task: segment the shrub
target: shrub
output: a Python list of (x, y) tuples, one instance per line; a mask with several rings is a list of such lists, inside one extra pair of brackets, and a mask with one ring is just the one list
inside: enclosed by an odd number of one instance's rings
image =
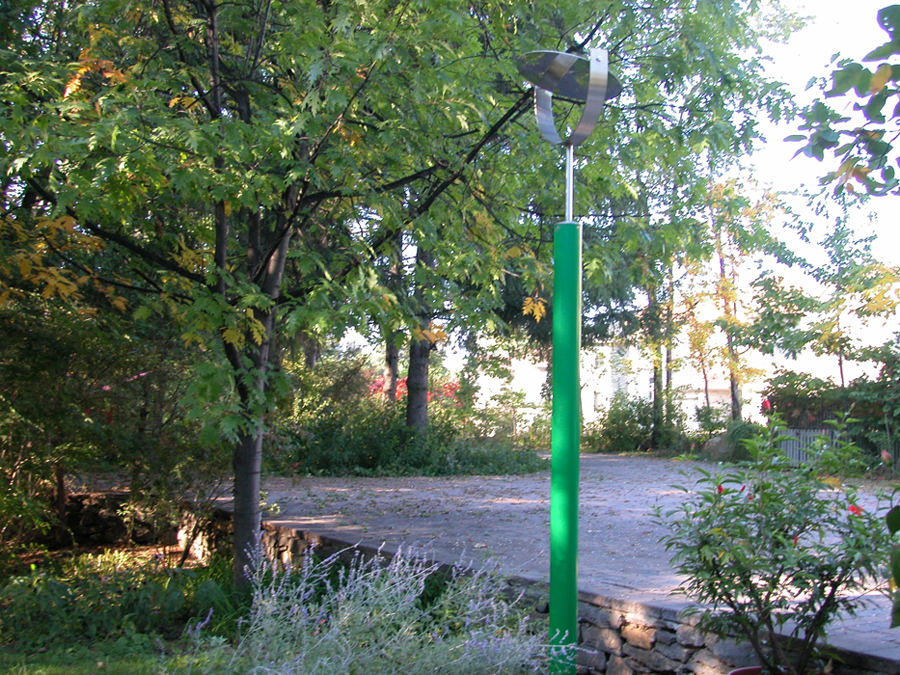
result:
[(747, 444), (754, 439), (766, 435), (766, 428), (758, 424), (744, 420), (734, 420), (728, 426), (725, 436), (725, 440), (727, 452), (725, 456), (720, 457), (721, 460), (736, 462), (745, 461), (751, 459)]
[(32, 568), (29, 574), (9, 578), (0, 589), (0, 641), (24, 650), (44, 648), (50, 645), (157, 633), (170, 638), (179, 636), (184, 626), (195, 617), (207, 616), (212, 608), (217, 615), (217, 630), (232, 631), (237, 611), (219, 581), (228, 584), (230, 567), (223, 565), (204, 571), (167, 568), (158, 557), (142, 562), (124, 552), (112, 552), (101, 555), (84, 555), (73, 559), (56, 572)]
[(293, 412), (274, 421), (268, 434), (264, 458), (267, 470), (286, 475), (445, 475), (523, 473), (541, 470), (545, 464), (533, 451), (515, 450), (514, 441), (503, 435), (486, 438), (467, 416), (455, 381), (436, 382), (430, 403), (428, 428), (420, 434), (405, 424), (405, 407), (401, 402), (391, 403), (381, 401), (379, 387), (372, 387), (371, 371), (362, 357), (347, 353), (340, 362), (324, 357), (316, 370), (298, 372), (298, 391), (305, 392), (294, 401)]
[(726, 431), (731, 421), (730, 410), (730, 403), (717, 406), (696, 406), (694, 415), (700, 431), (705, 438), (722, 433)]
[(533, 451), (516, 450), (509, 439), (476, 439), (463, 437), (452, 419), (434, 419), (421, 435), (405, 425), (402, 407), (367, 398), (338, 412), (324, 412), (301, 429), (283, 428), (279, 430), (278, 450), (267, 453), (268, 468), (279, 473), (309, 475), (461, 475), (509, 473), (524, 473), (542, 470), (546, 465)]
[(615, 394), (608, 409), (604, 410), (592, 424), (587, 426), (584, 432), (582, 444), (584, 450), (605, 453), (621, 453), (649, 449), (652, 431), (653, 417), (652, 403), (648, 400), (638, 397), (630, 397), (625, 394)]
[(528, 631), (528, 625), (514, 602), (507, 599), (505, 582), (490, 572), (455, 567), (448, 578), (429, 584), (439, 570), (418, 553), (400, 552), (389, 561), (379, 558), (366, 560), (357, 554), (346, 568), (339, 565), (337, 556), (318, 563), (309, 554), (298, 569), (281, 570), (260, 560), (252, 575), (253, 601), (243, 635), (236, 646), (203, 643), (201, 632), (194, 633), (198, 644), (193, 657), (169, 669), (170, 673), (185, 674), (264, 672), (274, 675), (353, 673), (440, 673), (465, 675), (534, 673), (545, 667), (540, 640)]
[(861, 476), (871, 469), (874, 464), (872, 456), (861, 449), (850, 437), (848, 433), (848, 427), (859, 421), (841, 413), (837, 413), (836, 418), (825, 422), (834, 429), (833, 437), (821, 436), (814, 441), (811, 447), (806, 449), (821, 472), (830, 475), (848, 477), (857, 477)]
[[(843, 611), (852, 615), (879, 577), (888, 553), (889, 535), (879, 516), (858, 506), (853, 488), (835, 489), (835, 481), (822, 479), (817, 461), (795, 468), (778, 448), (782, 426), (778, 419), (773, 419), (767, 432), (744, 442), (754, 461), (743, 467), (718, 473), (697, 469), (695, 485), (683, 488), (686, 498), (670, 511), (656, 510), (657, 519), (670, 530), (661, 540), (673, 555), (672, 565), (684, 580), (678, 589), (701, 604), (688, 607), (686, 614), (700, 616), (699, 628), (724, 638), (742, 637), (750, 643), (767, 673), (802, 675), (811, 672), (827, 672), (819, 645), (829, 623)], [(789, 650), (780, 633), (794, 639)]]

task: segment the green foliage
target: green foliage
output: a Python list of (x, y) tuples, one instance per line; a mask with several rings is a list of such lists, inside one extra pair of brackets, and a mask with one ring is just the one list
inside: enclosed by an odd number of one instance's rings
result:
[(751, 458), (748, 448), (748, 443), (755, 442), (756, 439), (765, 434), (765, 428), (755, 423), (745, 420), (735, 420), (730, 422), (724, 436), (725, 443), (728, 451), (727, 459), (734, 462), (738, 462), (747, 460)]
[[(820, 99), (800, 113), (803, 124), (798, 128), (804, 133), (788, 137), (788, 141), (798, 141), (806, 143), (798, 152), (821, 161), (829, 154), (841, 163), (821, 179), (822, 184), (835, 183), (834, 194), (856, 191), (855, 184), (861, 185), (867, 195), (878, 196), (895, 192), (900, 185), (890, 161), (895, 151), (890, 129), (900, 115), (897, 101), (900, 96), (900, 64), (888, 61), (900, 53), (900, 6), (894, 5), (880, 9), (877, 16), (880, 27), (888, 33), (889, 40), (862, 58), (863, 64), (847, 59), (839, 61), (830, 82), (821, 79), (819, 85), (825, 97), (841, 99), (840, 113)], [(855, 100), (852, 113), (846, 114), (845, 97)], [(872, 70), (865, 63), (879, 63)]]
[[(889, 583), (889, 594), (892, 600), (891, 622), (889, 627), (894, 628), (900, 627), (900, 545), (893, 543), (890, 550), (889, 566), (887, 572)], [(900, 494), (900, 488), (895, 482), (889, 498), (888, 510), (885, 516), (885, 526), (893, 542), (896, 542), (896, 536), (900, 529), (900, 504), (898, 498)], [(882, 454), (882, 460), (885, 466), (897, 477), (900, 473), (897, 468), (896, 461), (891, 452), (885, 450)]]
[(521, 447), (540, 451), (549, 452), (551, 447), (552, 417), (552, 407), (548, 400), (526, 426), (526, 430), (521, 435), (518, 440)]
[[(526, 271), (529, 296), (547, 285), (546, 247), (539, 247), (541, 222), (561, 209), (542, 200), (561, 179), (533, 169), (555, 156), (528, 126), (515, 123), (532, 98), (515, 71), (514, 58), (536, 48), (582, 51), (598, 42), (613, 48), (611, 59), (628, 93), (583, 148), (597, 168), (583, 178), (597, 188), (578, 194), (608, 194), (639, 214), (667, 210), (647, 195), (669, 195), (644, 168), (678, 167), (673, 178), (694, 208), (705, 179), (695, 168), (711, 155), (732, 155), (752, 146), (759, 111), (776, 117), (790, 104), (784, 91), (764, 77), (760, 50), (770, 25), (752, 0), (674, 6), (666, 0), (638, 4), (601, 1), (562, 4), (491, 0), (472, 6), (444, 0), (414, 3), (299, 2), (295, 3), (144, 1), (103, 0), (86, 4), (35, 3), (4, 8), (0, 108), (3, 112), (0, 211), (25, 269), (36, 246), (27, 234), (55, 223), (70, 229), (71, 245), (39, 260), (45, 275), (29, 279), (38, 292), (61, 295), (81, 276), (150, 293), (178, 324), (184, 339), (209, 351), (193, 419), (207, 418), (235, 449), (237, 558), (258, 526), (255, 479), (261, 462), (259, 440), (272, 414), (276, 335), (339, 333), (350, 324), (409, 325), (417, 312), (381, 283), (376, 268), (397, 236), (435, 254), (432, 284), (422, 284), (424, 307), (439, 307), (451, 328), (489, 324), (505, 278)], [(686, 239), (674, 220), (652, 250), (677, 250)], [(634, 243), (654, 228), (640, 215), (627, 219)], [(579, 212), (607, 212), (593, 203)]]
[[(818, 640), (839, 612), (853, 613), (860, 601), (858, 595), (879, 578), (887, 553), (888, 536), (878, 516), (857, 505), (854, 489), (822, 480), (817, 463), (793, 468), (778, 448), (781, 424), (773, 419), (766, 434), (746, 441), (754, 460), (746, 466), (719, 473), (700, 470), (692, 487), (685, 487), (686, 499), (672, 510), (657, 510), (657, 516), (671, 531), (661, 540), (673, 555), (673, 566), (685, 579), (680, 590), (701, 604), (690, 608), (688, 613), (700, 616), (700, 628), (722, 636), (741, 636), (750, 642), (767, 672), (802, 675), (819, 666)], [(777, 635), (783, 631), (798, 640), (789, 653)]]
[[(881, 450), (893, 452), (900, 444), (900, 409), (897, 405), (900, 383), (897, 376), (898, 350), (895, 340), (878, 348), (867, 350), (864, 357), (880, 367), (875, 377), (863, 376), (842, 388), (832, 383), (804, 373), (781, 371), (769, 383), (765, 392), (775, 410), (790, 427), (815, 428), (840, 423), (842, 436), (863, 450), (857, 468), (874, 465)], [(843, 416), (848, 414), (853, 416), (842, 421)]]
[(543, 470), (544, 464), (531, 449), (519, 450), (498, 422), (509, 422), (513, 413), (505, 403), (485, 410), (470, 407), (455, 381), (434, 379), (429, 396), (431, 409), (428, 427), (421, 434), (406, 425), (404, 409), (405, 381), (399, 383), (399, 402), (380, 401), (380, 386), (373, 384), (375, 374), (362, 355), (351, 352), (335, 352), (324, 355), (314, 369), (299, 369), (289, 366), (296, 385), (291, 414), (277, 417), (267, 437), (266, 467), (273, 472), (288, 475), (452, 475), (507, 473), (522, 473)]
[[(184, 399), (193, 380), (192, 363), (203, 359), (197, 350), (186, 348), (173, 328), (111, 312), (100, 316), (87, 298), (79, 304), (24, 295), (0, 308), (0, 475), (11, 487), (0, 499), (0, 543), (21, 543), (37, 532), (63, 524), (60, 504), (65, 504), (63, 474), (94, 470), (123, 472), (128, 479), (133, 505), (162, 525), (174, 523), (181, 517), (181, 502), (189, 492), (200, 502), (215, 490), (228, 465), (220, 443), (202, 443), (199, 423), (189, 420)], [(58, 539), (67, 536), (57, 527)]]
[(219, 563), (211, 567), (194, 570), (166, 567), (160, 557), (143, 562), (126, 552), (111, 552), (101, 555), (82, 555), (65, 564), (58, 570), (32, 568), (28, 574), (8, 578), (0, 589), (0, 640), (21, 650), (30, 651), (62, 644), (75, 644), (121, 637), (130, 639), (137, 635), (157, 635), (167, 638), (178, 638), (187, 623), (215, 615), (217, 619), (210, 630), (233, 635), (238, 612), (229, 593), (229, 568)]
[(616, 394), (611, 401), (609, 407), (601, 412), (593, 423), (586, 428), (583, 434), (582, 447), (589, 451), (607, 453), (624, 453), (650, 449), (650, 442), (653, 420), (652, 402), (640, 397), (632, 397), (625, 394)]
[(837, 411), (842, 410), (846, 403), (843, 393), (833, 382), (823, 380), (807, 373), (801, 373), (780, 369), (769, 382), (764, 394), (772, 406), (772, 410), (782, 417), (788, 427), (807, 428), (823, 425), (826, 419), (832, 418)]
[(825, 436), (818, 437), (806, 451), (814, 457), (814, 464), (822, 474), (845, 477), (859, 477), (871, 470), (876, 462), (872, 454), (866, 452), (853, 441), (849, 434), (850, 427), (860, 422), (844, 413), (837, 413), (836, 419), (826, 421), (827, 425), (833, 429), (831, 437)]
[(673, 398), (664, 400), (663, 417), (656, 431), (656, 447), (653, 446), (654, 428), (653, 402), (641, 397), (618, 393), (613, 396), (608, 408), (601, 410), (594, 421), (584, 427), (582, 435), (582, 449), (587, 452), (624, 453), (651, 450), (674, 454), (688, 450), (689, 440), (685, 430), (685, 419)]
[(280, 427), (269, 437), (276, 441), (271, 445), (267, 463), (271, 470), (285, 474), (316, 475), (448, 475), (526, 473), (545, 469), (545, 463), (532, 451), (515, 449), (509, 440), (465, 437), (453, 420), (432, 419), (424, 433), (417, 433), (406, 425), (402, 406), (387, 405), (371, 396), (354, 402), (348, 401), (333, 411), (322, 412), (295, 428)]
[[(540, 639), (533, 635), (515, 603), (507, 599), (505, 581), (491, 572), (456, 568), (447, 576), (416, 552), (402, 551), (389, 560), (354, 557), (348, 566), (336, 568), (337, 556), (318, 563), (309, 555), (297, 569), (282, 571), (258, 560), (251, 582), (253, 593), (252, 607), (240, 640), (234, 647), (204, 641), (202, 632), (195, 633), (195, 653), (168, 663), (164, 671), (173, 675), (247, 673), (263, 668), (274, 675), (366, 672), (375, 675), (401, 672), (424, 673), (522, 675), (541, 672), (546, 668)], [(436, 585), (431, 578), (441, 576)]]
[(161, 643), (146, 635), (133, 635), (107, 640), (94, 641), (89, 644), (61, 644), (36, 653), (4, 653), (8, 650), (0, 651), (0, 670), (8, 675), (95, 675), (99, 672), (109, 675), (159, 675)]
[(696, 406), (694, 415), (701, 433), (708, 437), (725, 432), (731, 421), (731, 413), (730, 404), (725, 403), (719, 406)]

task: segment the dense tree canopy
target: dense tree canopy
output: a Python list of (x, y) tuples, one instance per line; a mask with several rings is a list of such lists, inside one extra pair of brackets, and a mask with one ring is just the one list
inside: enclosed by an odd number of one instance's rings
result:
[[(776, 4), (751, 0), (599, 1), (561, 5), (494, 0), (465, 5), (448, 1), (200, 0), (94, 0), (76, 5), (48, 0), (8, 3), (3, 10), (0, 92), (3, 243), (7, 250), (0, 291), (5, 302), (35, 291), (53, 299), (92, 284), (116, 301), (120, 293), (141, 291), (149, 300), (138, 312), (176, 321), (185, 339), (204, 349), (202, 405), (216, 404), (216, 433), (233, 444), (236, 579), (260, 525), (259, 478), (265, 420), (277, 383), (277, 338), (281, 333), (314, 336), (379, 317), (384, 326), (417, 328), (414, 339), (428, 338), (423, 310), (442, 318), (447, 328), (489, 326), (503, 302), (507, 275), (520, 275), (524, 295), (535, 299), (547, 288), (548, 227), (562, 212), (560, 156), (538, 140), (528, 113), (531, 93), (515, 74), (514, 57), (536, 48), (581, 52), (595, 44), (605, 45), (626, 91), (580, 154), (577, 214), (612, 227), (594, 239), (605, 246), (586, 255), (589, 279), (600, 287), (610, 276), (611, 247), (659, 289), (676, 252), (691, 246), (693, 213), (701, 204), (711, 158), (719, 167), (753, 145), (757, 114), (779, 115), (788, 97), (761, 74), (761, 38), (791, 29)], [(415, 273), (402, 289), (385, 283), (382, 271), (398, 239), (416, 251)]]

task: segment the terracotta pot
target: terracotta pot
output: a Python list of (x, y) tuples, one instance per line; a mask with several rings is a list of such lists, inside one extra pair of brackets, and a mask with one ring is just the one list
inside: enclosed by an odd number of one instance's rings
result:
[(762, 666), (749, 666), (730, 671), (728, 675), (761, 675), (762, 671)]

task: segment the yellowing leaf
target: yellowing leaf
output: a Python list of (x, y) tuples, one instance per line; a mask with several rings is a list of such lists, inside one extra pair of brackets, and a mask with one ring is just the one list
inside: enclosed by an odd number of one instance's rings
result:
[(536, 322), (538, 322), (546, 315), (546, 301), (539, 297), (531, 297), (529, 296), (524, 299), (522, 311), (524, 315), (528, 316), (529, 315), (533, 316)]
[(234, 346), (239, 347), (243, 347), (243, 336), (240, 331), (234, 328), (230, 328), (223, 331), (222, 337), (225, 342)]
[(870, 94), (877, 94), (883, 89), (892, 76), (892, 68), (890, 64), (885, 63), (880, 65), (871, 78), (869, 90)]
[(83, 74), (83, 70), (78, 70), (80, 71), (73, 76), (67, 84), (64, 94), (63, 99), (67, 99), (71, 95), (75, 93), (80, 89), (81, 85), (81, 78)]
[(415, 339), (422, 341), (426, 341), (432, 344), (436, 344), (440, 342), (446, 341), (448, 336), (443, 328), (431, 322), (428, 329), (414, 328), (412, 332)]

